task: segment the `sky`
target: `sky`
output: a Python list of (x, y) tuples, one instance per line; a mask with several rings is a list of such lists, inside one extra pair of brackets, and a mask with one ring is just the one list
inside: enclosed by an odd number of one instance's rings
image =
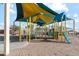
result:
[[(78, 32), (79, 30), (79, 3), (57, 3), (59, 4), (55, 3), (46, 3), (44, 4), (53, 10), (59, 13), (64, 12), (65, 12), (66, 16), (75, 20), (75, 27)], [(73, 28), (73, 22), (72, 21), (68, 21), (67, 23), (67, 27)]]
[[(75, 20), (75, 26), (77, 27), (75, 27), (78, 32), (79, 30), (79, 25), (78, 27), (79, 23), (79, 3), (63, 3), (59, 2), (57, 3), (44, 3), (44, 4), (53, 10), (59, 13), (64, 12), (65, 12), (66, 16)], [(12, 25), (14, 20), (15, 20), (17, 15), (16, 12), (17, 12), (16, 9), (16, 5), (14, 4), (10, 4), (10, 25)], [(1, 11), (0, 18), (0, 27), (2, 25), (3, 27), (3, 7), (0, 3), (0, 13)], [(71, 25), (73, 25), (72, 21), (68, 21), (67, 23), (67, 27), (73, 28), (73, 26)], [(21, 24), (24, 25), (25, 25), (25, 23)], [(17, 22), (17, 24), (18, 24), (18, 23)]]
[(3, 24), (4, 21), (3, 18), (4, 20), (4, 9), (2, 4), (0, 4), (0, 29), (3, 29), (4, 22)]

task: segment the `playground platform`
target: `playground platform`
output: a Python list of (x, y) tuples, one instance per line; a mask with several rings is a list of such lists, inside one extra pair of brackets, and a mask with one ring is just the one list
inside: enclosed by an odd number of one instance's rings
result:
[[(54, 41), (51, 39), (46, 40), (46, 41), (41, 39), (37, 40), (38, 39), (32, 40), (31, 41), (28, 45), (24, 45), (20, 44), (20, 48), (12, 49), (10, 50), (10, 54), (7, 56), (79, 56), (79, 41), (78, 37), (75, 36), (73, 40), (72, 38), (72, 43), (70, 44), (66, 44), (68, 43), (58, 41)], [(71, 38), (73, 37), (71, 36), (70, 36)], [(16, 46), (16, 41), (15, 44)]]

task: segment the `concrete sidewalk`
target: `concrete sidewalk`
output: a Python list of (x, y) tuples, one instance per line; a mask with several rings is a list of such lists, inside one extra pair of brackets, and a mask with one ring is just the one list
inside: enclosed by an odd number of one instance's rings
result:
[[(28, 43), (26, 42), (11, 42), (10, 45), (10, 50), (12, 50), (16, 49), (21, 48), (28, 45)], [(0, 41), (0, 54), (3, 54), (4, 50), (4, 42), (2, 41)]]
[(79, 42), (78, 38), (75, 37), (75, 39), (73, 39), (71, 44), (67, 44), (62, 42), (56, 42), (50, 41), (46, 41), (40, 40), (42, 41), (36, 40), (32, 40), (27, 46), (20, 48), (18, 48), (10, 51), (12, 52), (8, 55), (11, 56), (79, 56)]

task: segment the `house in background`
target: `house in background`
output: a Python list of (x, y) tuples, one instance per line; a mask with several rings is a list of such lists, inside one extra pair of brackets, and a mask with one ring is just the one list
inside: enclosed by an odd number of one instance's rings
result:
[(4, 35), (4, 25), (0, 25), (0, 35)]

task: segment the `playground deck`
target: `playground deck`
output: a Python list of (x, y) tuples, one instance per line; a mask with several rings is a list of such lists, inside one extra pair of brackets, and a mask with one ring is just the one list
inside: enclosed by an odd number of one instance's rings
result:
[(45, 41), (41, 39), (42, 40), (33, 40), (27, 45), (21, 48), (18, 48), (10, 51), (12, 52), (8, 55), (11, 56), (77, 56), (78, 55), (79, 57), (79, 41), (78, 37), (74, 37), (74, 39), (73, 39), (71, 44), (68, 44), (63, 42), (57, 41), (53, 41), (49, 39), (50, 40)]

